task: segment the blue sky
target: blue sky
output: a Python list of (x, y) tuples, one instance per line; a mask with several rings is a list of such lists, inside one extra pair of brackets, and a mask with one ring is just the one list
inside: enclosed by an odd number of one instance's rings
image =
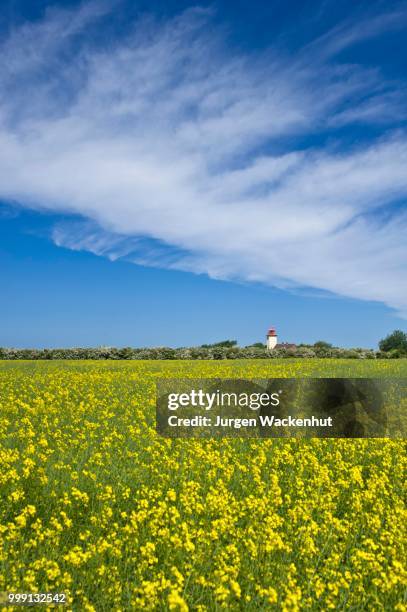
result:
[(373, 346), (393, 328), (404, 328), (407, 315), (406, 254), (407, 137), (406, 133), (407, 3), (266, 2), (225, 2), (193, 4), (185, 2), (37, 2), (6, 0), (0, 24), (0, 266), (3, 290), (0, 305), (0, 346), (157, 345), (179, 346), (235, 338), (242, 344), (263, 340), (266, 327), (275, 324), (283, 341), (312, 342), (322, 339), (344, 346)]

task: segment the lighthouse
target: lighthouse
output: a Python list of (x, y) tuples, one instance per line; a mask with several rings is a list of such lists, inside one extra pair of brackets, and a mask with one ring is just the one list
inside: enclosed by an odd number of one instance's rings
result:
[(268, 350), (272, 350), (276, 347), (277, 343), (277, 336), (275, 328), (270, 328), (267, 333), (267, 348)]

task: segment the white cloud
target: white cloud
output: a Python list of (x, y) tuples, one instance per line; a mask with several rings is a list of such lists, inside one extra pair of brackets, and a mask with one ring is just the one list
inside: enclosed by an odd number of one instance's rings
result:
[[(59, 224), (52, 233), (56, 243), (114, 258), (125, 257), (133, 261), (206, 273), (218, 278), (254, 280), (281, 286), (308, 286), (360, 299), (377, 300), (407, 314), (405, 217), (393, 203), (402, 201), (407, 195), (407, 137), (403, 131), (396, 131), (404, 91), (401, 84), (387, 83), (377, 70), (341, 64), (331, 56), (358, 40), (357, 28), (340, 28), (289, 58), (271, 50), (261, 56), (234, 56), (208, 28), (206, 12), (195, 8), (164, 24), (146, 20), (136, 23), (130, 35), (106, 49), (90, 42), (89, 29), (107, 12), (107, 5), (91, 4), (74, 13), (54, 11), (42, 21), (13, 32), (0, 46), (0, 197), (33, 208), (84, 217), (84, 224)], [(330, 147), (317, 144), (330, 129), (369, 121), (393, 131), (346, 149), (335, 131)], [(360, 28), (360, 41), (398, 23), (393, 15)], [(314, 146), (295, 145), (300, 139)]]

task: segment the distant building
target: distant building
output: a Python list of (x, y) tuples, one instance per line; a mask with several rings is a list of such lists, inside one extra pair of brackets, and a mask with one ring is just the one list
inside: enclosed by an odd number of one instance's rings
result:
[(281, 349), (295, 349), (297, 344), (289, 343), (278, 343), (277, 334), (275, 328), (271, 327), (268, 331), (266, 336), (267, 340), (266, 344), (268, 350)]
[(269, 350), (273, 350), (277, 345), (277, 336), (275, 328), (270, 328), (267, 333), (267, 337), (266, 335), (267, 341), (267, 349)]

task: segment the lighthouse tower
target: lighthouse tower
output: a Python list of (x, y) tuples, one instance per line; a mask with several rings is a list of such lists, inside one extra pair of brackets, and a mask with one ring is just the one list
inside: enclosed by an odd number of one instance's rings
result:
[(267, 348), (268, 350), (272, 350), (276, 347), (277, 343), (277, 336), (275, 328), (270, 328), (267, 333)]

